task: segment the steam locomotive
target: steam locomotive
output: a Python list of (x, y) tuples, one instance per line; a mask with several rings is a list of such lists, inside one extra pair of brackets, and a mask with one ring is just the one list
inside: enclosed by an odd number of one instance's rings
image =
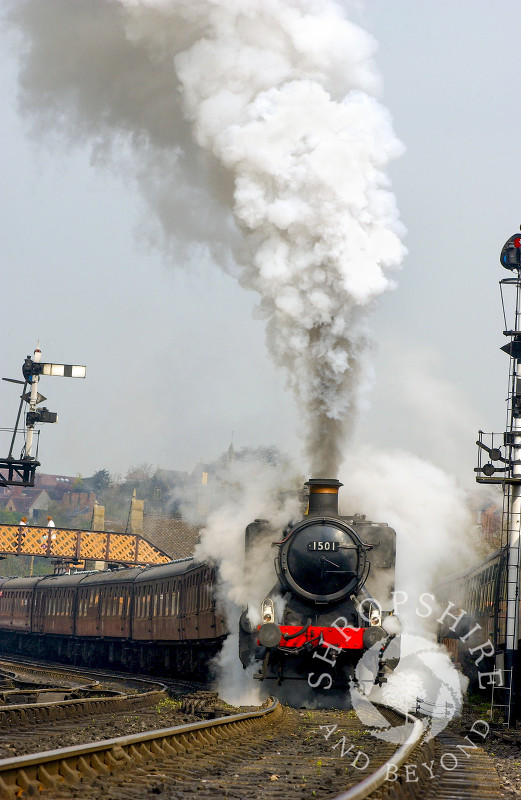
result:
[(394, 587), (396, 533), (387, 524), (370, 522), (363, 516), (340, 516), (338, 510), (338, 491), (342, 485), (337, 479), (311, 479), (306, 485), (309, 489), (309, 506), (304, 518), (288, 526), (281, 540), (273, 541), (274, 531), (267, 520), (257, 520), (246, 528), (246, 562), (269, 557), (271, 547), (277, 547), (275, 559), (276, 583), (261, 604), (259, 625), (253, 622), (259, 619), (259, 609), (244, 609), (240, 620), (239, 643), (240, 658), (244, 668), (257, 664), (258, 668), (253, 677), (257, 680), (283, 682), (305, 681), (311, 689), (325, 690), (346, 688), (355, 676), (355, 669), (363, 653), (372, 647), (378, 656), (375, 681), (384, 680), (384, 652), (397, 631), (397, 621), (392, 619), (390, 598)]
[[(309, 508), (304, 518), (285, 529), (282, 539), (266, 520), (257, 520), (247, 527), (245, 535), (245, 567), (271, 560), (272, 546), (277, 548), (275, 562), (277, 581), (258, 609), (245, 609), (239, 621), (239, 655), (243, 666), (258, 664), (257, 679), (295, 685), (295, 680), (306, 681), (310, 689), (346, 687), (362, 654), (376, 644), (380, 659), (393, 635), (389, 623), (390, 612), (382, 610), (394, 585), (395, 532), (385, 524), (374, 524), (361, 516), (345, 517), (338, 515), (338, 489), (342, 484), (335, 480), (309, 480)], [(160, 566), (91, 573), (7, 579), (0, 577), (0, 647), (6, 650), (94, 666), (109, 665), (119, 668), (208, 679), (211, 675), (211, 663), (228, 633), (226, 621), (215, 595), (216, 571), (213, 564), (197, 563), (191, 557)]]

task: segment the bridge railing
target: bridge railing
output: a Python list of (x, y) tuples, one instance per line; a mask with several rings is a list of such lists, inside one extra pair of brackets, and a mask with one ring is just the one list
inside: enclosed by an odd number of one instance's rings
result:
[(40, 556), (74, 561), (95, 560), (128, 565), (150, 565), (167, 563), (171, 560), (169, 556), (138, 534), (103, 531), (88, 531), (76, 529), (0, 524), (0, 556), (15, 555)]

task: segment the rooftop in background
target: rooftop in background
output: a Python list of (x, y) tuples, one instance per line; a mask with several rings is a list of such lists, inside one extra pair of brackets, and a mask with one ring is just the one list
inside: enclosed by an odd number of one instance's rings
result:
[(35, 487), (38, 488), (52, 488), (50, 489), (59, 488), (65, 490), (71, 489), (74, 483), (77, 479), (76, 477), (61, 475), (54, 475), (37, 472), (35, 478)]
[[(194, 526), (179, 518), (163, 517), (149, 517), (145, 516), (143, 522), (143, 537), (153, 545), (169, 555), (173, 560), (192, 556), (200, 537), (200, 532), (203, 526)], [(124, 532), (126, 526), (124, 522), (106, 520), (105, 529), (117, 532)]]

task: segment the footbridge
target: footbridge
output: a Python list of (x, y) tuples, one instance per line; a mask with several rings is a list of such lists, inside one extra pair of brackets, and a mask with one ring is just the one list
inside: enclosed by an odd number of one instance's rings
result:
[(79, 562), (86, 560), (94, 560), (123, 565), (139, 566), (158, 565), (171, 561), (171, 557), (156, 547), (139, 534), (92, 530), (83, 530), (67, 528), (53, 528), (24, 525), (16, 525), (0, 524), (0, 559), (12, 555), (17, 555), (47, 557), (64, 561)]

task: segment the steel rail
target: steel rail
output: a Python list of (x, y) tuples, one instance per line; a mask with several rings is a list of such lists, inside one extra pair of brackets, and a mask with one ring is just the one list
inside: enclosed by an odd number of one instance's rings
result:
[[(381, 704), (374, 704), (384, 709), (391, 710), (395, 713), (401, 715), (407, 721), (414, 722), (408, 737), (389, 759), (370, 775), (345, 792), (337, 796), (332, 800), (363, 800), (380, 788), (389, 777), (389, 773), (393, 768), (397, 770), (404, 765), (409, 757), (421, 743), (426, 729), (422, 721), (411, 714), (403, 714), (395, 709)], [(396, 786), (394, 780), (392, 786)]]
[[(98, 685), (103, 681), (116, 683), (120, 681), (126, 684), (133, 684), (137, 687), (141, 685), (154, 687), (159, 691), (165, 691), (166, 684), (161, 680), (135, 676), (126, 672), (108, 671), (97, 668), (87, 669), (73, 665), (63, 664), (64, 665), (34, 663), (28, 659), (12, 657), (0, 659), (0, 671), (13, 680), (24, 680), (23, 676), (29, 673), (41, 674), (45, 677), (55, 679), (69, 679), (70, 684), (76, 691), (88, 685), (77, 684), (69, 678), (75, 675), (77, 679), (90, 680), (92, 686)], [(14, 670), (10, 671), (2, 668), (6, 663), (14, 667), (18, 667), (18, 671)]]
[[(83, 691), (100, 692), (89, 697), (72, 697), (48, 701), (42, 699), (38, 702), (28, 703), (8, 703), (0, 706), (0, 723), (5, 726), (40, 723), (59, 718), (74, 717), (94, 713), (107, 713), (112, 710), (119, 711), (130, 710), (136, 705), (140, 705), (144, 702), (151, 704), (159, 701), (166, 696), (167, 688), (162, 682), (133, 678), (132, 683), (141, 685), (146, 691), (127, 692), (102, 689), (99, 680), (93, 683), (73, 686), (68, 688), (58, 687), (52, 689), (30, 690), (17, 689), (0, 691), (0, 696), (5, 702), (6, 696), (20, 694), (28, 695), (50, 693), (62, 690), (66, 694)], [(70, 676), (70, 670), (24, 665), (24, 676), (31, 672), (64, 680)], [(84, 678), (93, 677), (77, 670), (76, 675)], [(110, 680), (114, 680), (113, 675), (106, 675)]]
[(77, 783), (84, 779), (91, 780), (101, 774), (106, 774), (120, 768), (126, 767), (133, 762), (142, 763), (152, 759), (190, 753), (198, 747), (213, 744), (221, 738), (227, 739), (245, 732), (255, 725), (278, 720), (283, 712), (278, 700), (271, 698), (270, 706), (259, 710), (168, 728), (34, 754), (0, 760), (0, 797), (4, 800), (14, 800), (25, 793), (34, 794)]
[(157, 690), (137, 694), (106, 697), (78, 698), (37, 703), (11, 704), (0, 707), (0, 723), (4, 726), (39, 723), (65, 717), (75, 717), (95, 713), (108, 713), (112, 711), (119, 711), (130, 710), (136, 705), (140, 705), (145, 702), (151, 704), (164, 698), (166, 694)]
[(135, 685), (138, 689), (141, 684), (154, 685), (161, 689), (166, 686), (168, 690), (188, 689), (192, 691), (206, 690), (208, 686), (206, 682), (184, 680), (163, 675), (144, 677), (125, 671), (92, 667), (87, 668), (65, 663), (58, 664), (54, 663), (42, 665), (40, 661), (37, 665), (30, 658), (16, 655), (0, 658), (0, 678), (2, 671), (2, 664), (9, 664), (24, 667), (26, 671), (48, 671), (51, 676), (58, 676), (62, 673), (98, 679), (108, 682), (116, 682), (120, 680), (126, 684)]

